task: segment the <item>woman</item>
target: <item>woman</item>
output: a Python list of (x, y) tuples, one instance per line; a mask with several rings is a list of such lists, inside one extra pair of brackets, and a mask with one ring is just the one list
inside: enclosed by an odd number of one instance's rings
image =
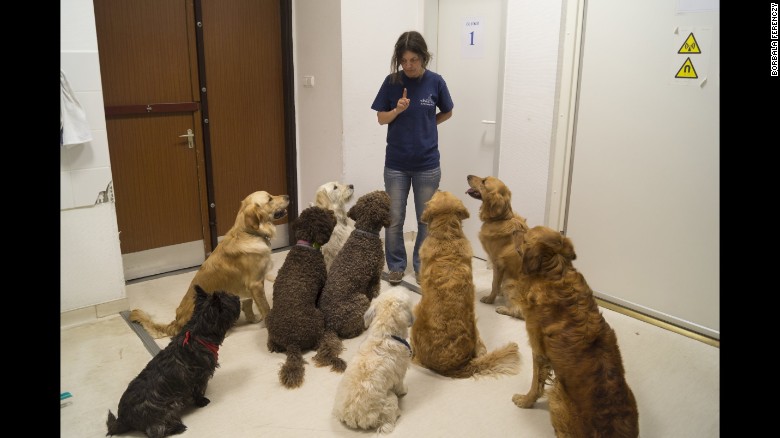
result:
[(414, 30), (402, 33), (396, 42), (391, 62), (391, 73), (385, 78), (371, 107), (376, 110), (379, 125), (388, 125), (384, 176), (385, 190), (391, 198), (391, 224), (385, 231), (385, 254), (389, 273), (388, 280), (392, 285), (402, 282), (407, 265), (407, 256), (403, 236), (403, 229), (409, 190), (413, 189), (418, 231), (414, 247), (412, 261), (416, 279), (419, 285), (420, 260), (419, 249), (426, 235), (427, 227), (420, 220), (426, 203), (438, 189), (441, 175), (437, 125), (449, 119), (454, 106), (448, 89), (442, 76), (426, 69), (431, 57), (423, 36)]

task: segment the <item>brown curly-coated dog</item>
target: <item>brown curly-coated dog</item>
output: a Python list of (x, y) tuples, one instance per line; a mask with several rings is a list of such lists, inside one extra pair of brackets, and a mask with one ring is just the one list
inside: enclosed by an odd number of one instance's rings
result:
[(522, 261), (518, 250), (522, 244), (528, 227), (525, 219), (513, 211), (511, 193), (508, 187), (499, 179), (493, 176), (481, 177), (468, 174), (467, 179), (470, 188), (465, 192), (473, 198), (482, 201), (479, 211), (479, 216), (482, 223), (478, 237), (487, 255), (492, 266), (493, 275), (491, 291), (489, 295), (481, 297), (480, 301), (492, 305), (499, 294), (505, 297), (506, 306), (498, 306), (495, 312), (523, 319), (521, 306), (509, 306), (514, 301), (512, 297), (518, 297), (519, 278)]
[(280, 382), (287, 388), (295, 388), (302, 385), (305, 371), (302, 351), (316, 349), (321, 341), (324, 330), (324, 316), (316, 306), (317, 298), (325, 284), (327, 276), (324, 257), (319, 248), (329, 241), (337, 221), (333, 212), (319, 207), (309, 207), (301, 212), (294, 224), (294, 232), (297, 242), (289, 251), (277, 274), (273, 289), (273, 305), (266, 319), (268, 334), (267, 346), (270, 352), (286, 352), (287, 359), (279, 371)]
[(533, 374), (531, 387), (526, 395), (517, 394), (511, 399), (520, 408), (531, 408), (544, 393), (545, 382), (553, 375), (552, 386), (547, 393), (552, 424), (558, 437), (637, 437), (639, 433), (637, 404), (633, 394), (625, 379), (625, 373), (615, 333), (603, 317), (584, 276), (573, 267), (572, 262), (576, 257), (572, 241), (556, 230), (538, 225), (527, 232), (523, 249), (523, 271), (528, 283), (522, 290), (527, 295), (523, 301), (526, 326), (533, 355)]
[(364, 315), (370, 304), (371, 300), (379, 294), (381, 277), (385, 261), (383, 245), (379, 235), (382, 228), (390, 225), (390, 197), (386, 192), (377, 190), (361, 196), (348, 212), (348, 217), (355, 221), (355, 227), (328, 271), (328, 277), (317, 305), (325, 315), (325, 332), (323, 341), (313, 360), (317, 366), (331, 366), (332, 371), (343, 372), (347, 364), (339, 356), (342, 348), (341, 339), (354, 338), (365, 331)]
[(209, 293), (215, 290), (222, 290), (238, 296), (242, 301), (242, 307), (246, 320), (251, 323), (258, 322), (253, 310), (253, 302), (258, 306), (261, 321), (266, 317), (270, 309), (265, 293), (264, 280), (274, 265), (271, 256), (271, 239), (275, 237), (276, 228), (273, 222), (286, 216), (289, 199), (289, 195), (272, 195), (265, 191), (256, 191), (242, 200), (234, 224), (210, 255), (205, 260), (193, 278), (175, 313), (175, 319), (167, 324), (155, 323), (147, 313), (140, 309), (133, 309), (130, 314), (130, 320), (141, 324), (151, 336), (157, 338), (176, 335), (191, 317), (195, 306), (195, 284), (199, 285)]
[(427, 203), (421, 218), (428, 226), (428, 233), (420, 249), (421, 265), (421, 298), (414, 310), (414, 321), (411, 331), (411, 346), (414, 353), (413, 362), (448, 377), (461, 378), (476, 376), (495, 376), (501, 374), (518, 374), (520, 367), (520, 358), (517, 344), (512, 342), (488, 353), (477, 329), (475, 310), (475, 289), (472, 270), (472, 248), (462, 229), (462, 220), (468, 218), (469, 214), (462, 201), (450, 192), (438, 191)]

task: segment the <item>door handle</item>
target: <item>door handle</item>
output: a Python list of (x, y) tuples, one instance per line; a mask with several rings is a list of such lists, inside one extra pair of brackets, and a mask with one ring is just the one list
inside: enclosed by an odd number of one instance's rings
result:
[(194, 149), (194, 134), (192, 129), (187, 129), (187, 134), (178, 136), (181, 138), (186, 137), (187, 137), (188, 141), (188, 147), (192, 149), (193, 147)]
[(486, 124), (496, 124), (496, 121), (494, 120), (482, 120), (481, 123)]

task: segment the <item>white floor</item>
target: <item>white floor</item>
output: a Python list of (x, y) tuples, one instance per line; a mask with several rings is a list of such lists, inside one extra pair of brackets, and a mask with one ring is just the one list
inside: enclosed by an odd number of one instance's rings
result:
[[(357, 437), (375, 434), (349, 430), (330, 416), (334, 398), (341, 375), (313, 365), (311, 351), (303, 355), (308, 362), (303, 386), (292, 391), (279, 384), (277, 372), (285, 357), (282, 353), (269, 353), (266, 346), (267, 331), (258, 324), (246, 324), (242, 316), (219, 350), (219, 365), (205, 395), (212, 401), (207, 407), (185, 411), (182, 422), (189, 428), (181, 437)], [(489, 351), (510, 341), (520, 345), (522, 365), (519, 375), (485, 379), (448, 379), (412, 364), (405, 378), (410, 392), (401, 400), (402, 414), (392, 435), (400, 437), (554, 437), (546, 401), (543, 397), (532, 410), (516, 408), (511, 399), (513, 394), (528, 391), (531, 377), (531, 354), (523, 321), (494, 313), (494, 306), (477, 302), (478, 327)], [(641, 437), (687, 438), (720, 436), (720, 360), (717, 348), (602, 307), (603, 315), (617, 333), (628, 381), (638, 402)], [(151, 357), (145, 345), (118, 313), (92, 323), (61, 330), (61, 392), (71, 392), (72, 397), (61, 402), (60, 436), (64, 438), (105, 437), (107, 410), (116, 413), (117, 404), (128, 383), (141, 371)], [(127, 297), (131, 308), (141, 307), (159, 321), (169, 321), (195, 272), (191, 270), (127, 285)], [(489, 291), (492, 273), (482, 260), (474, 259), (474, 274), (478, 298)], [(346, 348), (341, 357), (348, 361), (362, 340), (362, 336), (343, 342)], [(274, 253), (275, 271), (282, 265), (286, 252)], [(272, 282), (266, 282), (267, 298), (272, 305)], [(410, 267), (404, 280), (416, 285)], [(162, 349), (167, 345), (169, 337), (155, 341)], [(132, 432), (124, 436), (144, 437), (142, 432)], [(420, 295), (409, 291), (416, 303)], [(392, 287), (383, 281), (382, 290)]]

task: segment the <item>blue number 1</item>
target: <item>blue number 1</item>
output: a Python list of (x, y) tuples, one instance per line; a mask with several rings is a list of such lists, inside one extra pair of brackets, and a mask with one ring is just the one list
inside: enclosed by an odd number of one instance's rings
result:
[(470, 45), (474, 45), (474, 31), (473, 31), (469, 33), (470, 37)]

